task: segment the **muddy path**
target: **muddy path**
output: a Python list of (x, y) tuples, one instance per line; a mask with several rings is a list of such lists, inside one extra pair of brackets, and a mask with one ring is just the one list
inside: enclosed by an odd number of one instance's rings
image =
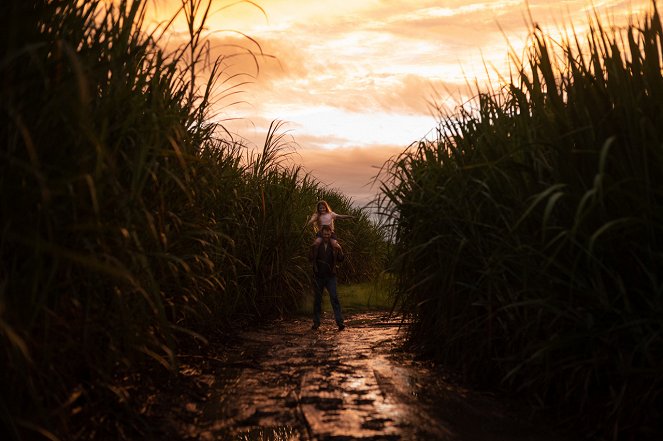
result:
[[(338, 332), (330, 314), (326, 312), (320, 329), (312, 331), (309, 319), (290, 319), (241, 332), (219, 358), (207, 358), (202, 369), (200, 360), (183, 358), (180, 372), (198, 389), (195, 395), (191, 390), (179, 399), (180, 417), (174, 413), (167, 417), (168, 432), (180, 439), (227, 440), (454, 440), (490, 441), (561, 440), (542, 425), (528, 422), (503, 402), (493, 397), (464, 389), (446, 380), (441, 371), (401, 350), (403, 334), (400, 321), (378, 312), (353, 314), (346, 318), (347, 329)], [(178, 407), (177, 398), (168, 407)]]

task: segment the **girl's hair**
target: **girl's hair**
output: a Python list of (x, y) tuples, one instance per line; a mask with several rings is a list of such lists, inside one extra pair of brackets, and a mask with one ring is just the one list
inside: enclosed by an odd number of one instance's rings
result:
[(316, 203), (316, 205), (315, 212), (317, 213), (318, 208), (320, 205), (324, 205), (329, 213), (333, 212), (332, 211), (332, 210), (328, 203), (324, 200), (321, 200)]

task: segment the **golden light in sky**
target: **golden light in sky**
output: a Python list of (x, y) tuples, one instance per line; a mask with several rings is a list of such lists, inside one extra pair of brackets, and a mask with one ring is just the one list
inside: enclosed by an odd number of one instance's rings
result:
[[(468, 99), (467, 81), (483, 83), (496, 79), (487, 76), (486, 65), (506, 75), (509, 43), (518, 54), (527, 42), (529, 14), (549, 35), (561, 35), (563, 27), (572, 23), (577, 34), (586, 28), (587, 18), (594, 9), (617, 25), (625, 23), (628, 16), (651, 8), (651, 0), (562, 0), (554, 2), (547, 0), (413, 0), (336, 0), (330, 1), (258, 0), (254, 2), (214, 1), (208, 27), (213, 52), (220, 54), (245, 53), (227, 60), (226, 74), (246, 73), (251, 83), (240, 87), (242, 94), (220, 99), (218, 117), (229, 130), (260, 147), (271, 120), (283, 120), (297, 146), (298, 160), (321, 181), (348, 194), (361, 206), (369, 201), (375, 191), (367, 185), (385, 160), (425, 136), (436, 125), (429, 101), (453, 105)], [(156, 17), (165, 18), (180, 4), (180, 0), (156, 1)], [(234, 30), (245, 34), (259, 42), (259, 46)]]

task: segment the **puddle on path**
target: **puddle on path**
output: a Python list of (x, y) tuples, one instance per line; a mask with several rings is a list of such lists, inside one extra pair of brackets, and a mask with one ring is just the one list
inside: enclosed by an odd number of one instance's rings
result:
[(242, 332), (233, 346), (225, 349), (223, 368), (217, 371), (211, 394), (194, 422), (181, 429), (182, 438), (205, 440), (385, 440), (560, 441), (548, 431), (520, 420), (497, 400), (465, 390), (445, 381), (426, 363), (413, 360), (412, 355), (400, 350), (402, 335), (399, 320), (375, 312), (350, 315), (346, 320), (347, 328), (338, 332), (328, 312), (319, 331), (311, 331), (309, 320), (297, 319), (283, 321), (261, 328)]

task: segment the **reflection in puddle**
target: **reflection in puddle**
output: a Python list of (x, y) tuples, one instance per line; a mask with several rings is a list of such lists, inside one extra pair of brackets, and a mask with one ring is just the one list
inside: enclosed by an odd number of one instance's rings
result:
[(235, 432), (231, 435), (227, 435), (214, 438), (217, 441), (300, 441), (302, 438), (299, 432), (293, 428), (288, 426), (283, 426), (279, 427), (259, 427), (249, 428), (244, 431)]
[(311, 333), (309, 320), (291, 319), (241, 333), (236, 352), (227, 355), (223, 372), (217, 371), (215, 386), (218, 392), (212, 396), (202, 412), (206, 417), (191, 428), (196, 434), (191, 437), (203, 441), (412, 440), (471, 440), (494, 441), (535, 439), (539, 441), (552, 440), (540, 428), (521, 425), (505, 411), (504, 403), (468, 391), (449, 382), (428, 364), (414, 360), (412, 355), (401, 350), (403, 320), (372, 314), (349, 315), (346, 329), (341, 334), (328, 326)]

